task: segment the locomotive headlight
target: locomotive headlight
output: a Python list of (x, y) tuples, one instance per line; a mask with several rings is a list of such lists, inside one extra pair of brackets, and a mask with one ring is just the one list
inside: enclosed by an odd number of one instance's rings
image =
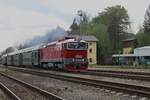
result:
[(84, 59), (81, 60), (84, 62)]
[(73, 57), (72, 61), (74, 62), (75, 60)]

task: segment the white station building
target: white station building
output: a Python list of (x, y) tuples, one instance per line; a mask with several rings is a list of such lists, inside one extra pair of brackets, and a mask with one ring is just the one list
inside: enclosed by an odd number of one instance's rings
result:
[(134, 52), (133, 54), (116, 54), (112, 55), (114, 64), (122, 64), (131, 65), (132, 64), (133, 66), (134, 63), (139, 64), (150, 64), (150, 46), (146, 46), (142, 47), (136, 48), (135, 47)]
[(134, 54), (140, 56), (150, 56), (150, 46), (144, 46), (146, 47), (142, 47), (134, 49)]

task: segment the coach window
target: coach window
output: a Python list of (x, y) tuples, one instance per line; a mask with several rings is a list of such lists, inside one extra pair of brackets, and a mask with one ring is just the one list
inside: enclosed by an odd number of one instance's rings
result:
[(90, 47), (89, 52), (92, 53), (92, 48), (91, 49)]
[(89, 58), (89, 62), (92, 62), (92, 58)]

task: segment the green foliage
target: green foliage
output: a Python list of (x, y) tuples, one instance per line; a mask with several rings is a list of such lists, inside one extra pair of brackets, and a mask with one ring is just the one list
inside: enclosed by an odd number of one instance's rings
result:
[(88, 27), (89, 19), (89, 18), (86, 12), (83, 12), (81, 21), (80, 22), (79, 28), (80, 26), (81, 28), (81, 33), (87, 34), (86, 33), (86, 31)]
[(138, 42), (138, 47), (147, 46), (149, 46), (150, 44), (150, 33), (139, 33), (137, 34), (136, 35), (137, 40)]
[(79, 31), (79, 27), (77, 23), (75, 17), (71, 26), (70, 25), (71, 32), (69, 33), (74, 34), (78, 34), (79, 36), (80, 29)]
[(108, 37), (110, 37), (108, 35), (106, 26), (100, 23), (96, 23), (92, 22), (91, 23), (90, 22), (86, 31), (87, 34), (85, 35), (92, 35), (96, 36), (99, 40), (97, 43), (97, 50), (98, 48), (97, 53), (97, 61), (99, 65), (100, 63), (103, 64), (105, 59), (107, 56), (108, 55), (110, 55), (112, 50), (111, 51), (110, 41)]
[(80, 33), (85, 34), (86, 34), (86, 32), (88, 25), (89, 21), (89, 17), (88, 17), (87, 13), (81, 10), (82, 14), (80, 15), (83, 15), (79, 17), (81, 18), (77, 20), (75, 17), (71, 26), (70, 25), (71, 33), (72, 34), (74, 34), (79, 35)]
[(112, 52), (117, 53), (121, 50), (121, 40), (124, 39), (122, 35), (124, 35), (125, 34), (129, 24), (130, 24), (129, 22), (129, 18), (127, 12), (125, 8), (119, 5), (115, 6), (106, 8), (103, 12), (99, 13), (99, 16), (94, 19), (96, 23), (97, 22), (98, 22), (97, 20), (105, 25), (106, 25), (107, 29), (107, 31), (109, 34), (109, 38), (111, 41), (113, 50), (115, 50)]
[(147, 9), (145, 14), (144, 19), (143, 27), (141, 27), (140, 26), (139, 31), (136, 35), (137, 40), (138, 44), (138, 47), (147, 46), (149, 46), (150, 44), (150, 4), (148, 8), (149, 9)]
[[(86, 13), (83, 13), (83, 18), (81, 22), (80, 21), (80, 26), (83, 34), (86, 35), (93, 35), (97, 37), (99, 41), (97, 47), (98, 48), (97, 53), (97, 58), (98, 64), (103, 64), (107, 58), (111, 56), (113, 53), (117, 53), (121, 51), (121, 41), (124, 37), (129, 24), (129, 18), (127, 12), (125, 8), (119, 5), (116, 6), (108, 7), (97, 16), (95, 17), (89, 22), (89, 19)], [(73, 25), (76, 26), (76, 24)]]
[[(122, 29), (122, 28), (125, 29), (128, 27), (126, 25), (130, 24), (129, 23), (129, 18), (127, 12), (125, 8), (119, 5), (115, 6), (104, 8), (106, 9), (102, 12), (98, 14), (100, 15), (98, 16), (93, 19), (95, 22), (99, 22), (103, 23), (103, 24), (108, 26), (110, 23), (116, 23), (118, 26), (119, 27)], [(122, 31), (121, 29), (120, 31)]]
[(91, 22), (88, 25), (86, 32), (88, 35), (92, 35), (96, 36), (99, 40), (98, 45), (98, 55), (97, 53), (98, 59), (98, 63), (99, 63), (103, 64), (107, 58), (108, 57), (109, 57), (114, 53), (120, 53), (121, 49), (122, 51), (121, 44), (121, 40), (124, 39), (127, 28), (129, 24), (129, 18), (126, 9), (123, 7), (118, 5), (116, 6), (106, 8), (103, 12), (99, 13), (99, 15), (93, 18)]

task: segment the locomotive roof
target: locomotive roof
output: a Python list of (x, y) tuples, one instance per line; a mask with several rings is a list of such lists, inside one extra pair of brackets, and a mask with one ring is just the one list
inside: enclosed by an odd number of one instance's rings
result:
[(54, 41), (47, 44), (48, 45), (52, 45), (57, 43), (57, 41)]
[[(68, 39), (64, 41), (63, 42), (63, 43), (72, 42), (79, 42), (75, 39)], [(81, 42), (85, 42), (87, 41), (81, 40), (79, 41)]]
[[(76, 39), (65, 39), (67, 40), (57, 41), (51, 42), (46, 45), (48, 46), (49, 45), (53, 45), (59, 43), (64, 43), (73, 42), (77, 42)], [(82, 42), (86, 42), (83, 40), (79, 41)]]
[(73, 42), (75, 42), (75, 39), (67, 39), (64, 41), (62, 41), (62, 43)]
[(25, 52), (36, 50), (40, 49), (43, 45), (42, 43), (42, 45), (38, 45), (31, 47), (23, 49), (22, 49), (20, 53)]
[(77, 39), (82, 38), (82, 40), (92, 42), (93, 41), (94, 42), (98, 42), (99, 41), (95, 36), (91, 35), (80, 35), (82, 36), (76, 35), (68, 35), (70, 36), (66, 36), (66, 38), (73, 38)]

